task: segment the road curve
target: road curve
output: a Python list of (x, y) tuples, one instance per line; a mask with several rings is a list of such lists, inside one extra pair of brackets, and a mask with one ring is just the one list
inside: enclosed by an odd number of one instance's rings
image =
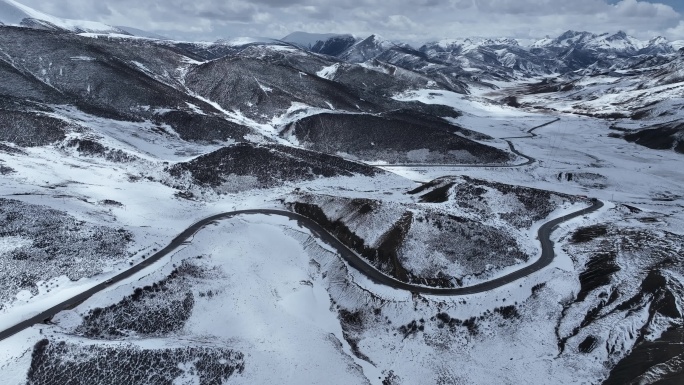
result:
[(505, 140), (509, 147), (510, 151), (519, 156), (526, 159), (526, 161), (522, 163), (509, 165), (505, 164), (427, 164), (421, 163), (389, 164), (377, 164), (369, 163), (368, 165), (376, 167), (387, 168), (413, 167), (430, 168), (452, 167), (483, 168), (514, 168), (526, 166), (536, 162), (535, 158), (526, 155), (518, 151), (510, 140), (511, 139), (520, 139), (537, 137), (537, 135), (533, 132), (538, 129), (555, 123), (561, 120), (560, 118), (556, 118), (556, 119), (534, 127), (525, 132), (529, 135), (500, 138), (501, 140)]
[(592, 206), (547, 222), (539, 228), (538, 235), (542, 248), (541, 257), (532, 264), (504, 276), (472, 286), (457, 288), (435, 288), (416, 285), (399, 281), (382, 273), (328, 232), (316, 222), (306, 217), (292, 212), (273, 209), (260, 209), (233, 211), (214, 215), (204, 219), (192, 225), (177, 236), (164, 248), (140, 263), (108, 280), (97, 285), (18, 324), (0, 332), (1, 341), (33, 325), (46, 321), (61, 311), (73, 308), (93, 295), (128, 278), (168, 255), (186, 242), (190, 240), (192, 236), (204, 227), (214, 222), (244, 215), (278, 215), (297, 221), (299, 225), (308, 229), (314, 236), (332, 246), (351, 266), (364, 274), (370, 279), (376, 283), (398, 289), (423, 294), (450, 296), (458, 296), (484, 292), (500, 287), (537, 271), (549, 265), (555, 257), (553, 243), (550, 239), (550, 235), (559, 224), (582, 215), (588, 214), (600, 209), (603, 205), (602, 201), (594, 200)]
[[(297, 221), (299, 225), (308, 229), (314, 236), (330, 245), (354, 268), (361, 272), (376, 283), (397, 289), (423, 294), (449, 296), (476, 294), (498, 288), (538, 271), (552, 263), (555, 255), (550, 235), (559, 224), (577, 217), (594, 212), (605, 205), (600, 200), (593, 200), (591, 206), (586, 208), (550, 221), (541, 226), (537, 233), (541, 244), (541, 254), (537, 261), (525, 267), (500, 277), (472, 286), (456, 288), (435, 288), (416, 285), (400, 281), (386, 275), (378, 270), (311, 219), (289, 211), (270, 209), (257, 209), (233, 211), (217, 214), (201, 220), (189, 227), (177, 236), (164, 248), (135, 266), (71, 298), (11, 327), (0, 332), (0, 341), (34, 325), (48, 320), (61, 311), (73, 308), (95, 294), (130, 277), (163, 258), (191, 239), (194, 234), (211, 223), (243, 215), (278, 215)], [(527, 159), (525, 163), (514, 165), (414, 165), (422, 167), (493, 167), (504, 168), (519, 167), (531, 164), (536, 160), (517, 151), (510, 139), (534, 137), (533, 130), (558, 122), (560, 118), (535, 127), (527, 131), (530, 136), (502, 138), (507, 141), (512, 152)], [(406, 165), (383, 165), (383, 167), (411, 167)]]

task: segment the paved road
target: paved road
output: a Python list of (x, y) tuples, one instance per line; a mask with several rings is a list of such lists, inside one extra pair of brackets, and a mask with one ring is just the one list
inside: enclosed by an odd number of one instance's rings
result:
[(561, 120), (560, 118), (556, 118), (556, 119), (534, 127), (525, 132), (529, 135), (521, 136), (500, 138), (501, 140), (505, 140), (509, 147), (510, 151), (521, 157), (526, 159), (526, 161), (522, 163), (509, 165), (495, 164), (427, 164), (423, 163), (391, 164), (368, 164), (376, 167), (389, 168), (412, 167), (431, 168), (454, 167), (481, 168), (514, 168), (526, 166), (536, 162), (536, 159), (526, 155), (518, 151), (510, 140), (511, 139), (518, 139), (538, 137), (534, 132), (534, 131), (538, 129), (555, 123)]
[(142, 262), (106, 281), (95, 286), (90, 289), (14, 326), (0, 332), (0, 341), (38, 323), (44, 322), (61, 311), (73, 308), (93, 295), (128, 278), (146, 268), (174, 251), (192, 238), (194, 234), (209, 224), (238, 216), (261, 214), (283, 216), (296, 221), (299, 225), (309, 229), (314, 236), (330, 245), (354, 268), (360, 271), (374, 282), (394, 288), (424, 294), (451, 296), (457, 296), (484, 292), (500, 287), (537, 271), (549, 265), (555, 257), (553, 243), (550, 239), (550, 235), (559, 224), (582, 215), (588, 214), (600, 209), (604, 204), (596, 199), (590, 207), (553, 220), (544, 224), (538, 231), (538, 237), (542, 246), (542, 252), (540, 258), (533, 264), (504, 276), (477, 285), (460, 288), (434, 288), (415, 285), (399, 281), (384, 274), (377, 270), (356, 253), (348, 248), (313, 220), (293, 212), (271, 209), (264, 209), (244, 210), (222, 213), (203, 219), (188, 228), (172, 240), (170, 244)]
[[(142, 262), (106, 281), (97, 285), (86, 291), (48, 309), (14, 326), (0, 332), (0, 341), (34, 325), (45, 321), (62, 311), (73, 308), (95, 294), (132, 276), (168, 255), (187, 242), (200, 230), (209, 224), (238, 216), (253, 215), (278, 215), (297, 221), (299, 225), (309, 229), (314, 236), (332, 246), (351, 266), (364, 274), (374, 282), (394, 288), (422, 294), (452, 296), (456, 296), (480, 293), (501, 287), (540, 270), (553, 262), (555, 255), (550, 235), (559, 224), (577, 217), (591, 213), (603, 207), (603, 202), (594, 199), (592, 206), (550, 221), (540, 227), (538, 234), (542, 249), (539, 259), (530, 265), (501, 277), (468, 287), (456, 288), (434, 288), (410, 284), (399, 281), (380, 272), (314, 221), (301, 215), (287, 211), (271, 209), (259, 209), (235, 211), (218, 214), (204, 219), (192, 225), (172, 240), (170, 244)], [(534, 130), (557, 121), (557, 120), (535, 127), (527, 132), (533, 135)], [(535, 160), (520, 154), (528, 159), (529, 164)], [(513, 145), (509, 142), (514, 151)]]

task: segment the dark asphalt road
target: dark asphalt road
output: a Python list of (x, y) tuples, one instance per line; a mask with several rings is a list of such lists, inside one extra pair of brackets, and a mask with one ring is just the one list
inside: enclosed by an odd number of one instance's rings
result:
[(537, 135), (533, 132), (538, 129), (555, 123), (561, 120), (560, 117), (549, 122), (539, 125), (527, 130), (528, 135), (524, 136), (510, 137), (500, 138), (508, 143), (510, 151), (523, 158), (527, 159), (524, 163), (508, 165), (496, 164), (425, 164), (421, 163), (391, 164), (367, 164), (372, 166), (384, 168), (414, 167), (427, 168), (455, 167), (474, 168), (514, 168), (526, 166), (536, 162), (536, 159), (526, 155), (518, 151), (510, 140), (511, 139), (520, 139), (537, 137)]
[(188, 228), (171, 241), (169, 245), (135, 266), (96, 286), (14, 326), (0, 332), (1, 341), (29, 327), (49, 319), (61, 311), (73, 308), (93, 295), (130, 277), (166, 256), (187, 241), (197, 232), (204, 227), (214, 222), (242, 215), (253, 215), (257, 214), (278, 215), (297, 221), (299, 225), (310, 230), (313, 235), (333, 247), (351, 266), (364, 274), (374, 282), (397, 289), (424, 294), (454, 296), (478, 293), (491, 290), (505, 285), (539, 270), (549, 265), (553, 260), (555, 256), (550, 235), (559, 224), (570, 219), (596, 211), (604, 205), (601, 201), (594, 201), (592, 206), (546, 223), (539, 229), (538, 234), (542, 247), (541, 257), (533, 264), (509, 274), (477, 285), (460, 288), (433, 288), (414, 285), (399, 281), (380, 272), (330, 234), (317, 223), (308, 218), (292, 212), (272, 209), (265, 209), (243, 210), (218, 214), (201, 220)]
[[(282, 210), (264, 209), (243, 210), (223, 213), (206, 218), (192, 225), (177, 236), (164, 248), (140, 263), (106, 281), (101, 283), (14, 326), (0, 332), (1, 341), (25, 329), (49, 319), (61, 311), (73, 308), (95, 294), (128, 278), (163, 258), (191, 239), (193, 235), (204, 227), (214, 222), (242, 215), (251, 215), (260, 214), (285, 216), (311, 231), (314, 236), (332, 246), (351, 266), (364, 274), (374, 282), (394, 288), (422, 294), (452, 296), (475, 294), (495, 289), (536, 272), (552, 263), (555, 255), (550, 235), (559, 224), (574, 218), (594, 212), (605, 205), (600, 201), (594, 200), (591, 206), (582, 210), (569, 214), (546, 223), (539, 228), (538, 235), (542, 248), (541, 255), (533, 264), (501, 277), (472, 286), (459, 288), (434, 288), (415, 285), (399, 281), (380, 272), (353, 251), (348, 248), (314, 221), (298, 214)], [(467, 167), (520, 167), (531, 163), (535, 160), (516, 151), (513, 145), (509, 140), (510, 149), (517, 154), (528, 159), (526, 163), (513, 166), (490, 165), (472, 166)], [(560, 120), (560, 119), (530, 129), (528, 133), (535, 136), (532, 131)]]

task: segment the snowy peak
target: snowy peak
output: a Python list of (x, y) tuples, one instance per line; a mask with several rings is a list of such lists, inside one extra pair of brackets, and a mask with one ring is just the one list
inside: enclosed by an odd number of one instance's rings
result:
[(658, 37), (653, 38), (648, 42), (648, 46), (652, 46), (669, 44), (669, 41), (665, 38), (661, 36), (656, 36)]
[(374, 34), (355, 44), (340, 55), (341, 58), (350, 62), (359, 63), (374, 59), (386, 51), (396, 46), (396, 44), (384, 39), (378, 35)]
[(675, 54), (675, 45), (660, 36), (644, 42), (623, 32), (596, 34), (590, 32), (570, 30), (555, 38), (549, 37), (533, 42), (507, 38), (468, 38), (446, 39), (430, 42), (416, 49), (406, 44), (392, 42), (374, 33), (361, 41), (347, 34), (314, 34), (303, 32), (292, 33), (281, 40), (305, 50), (330, 56), (351, 63), (363, 63), (372, 61), (412, 71), (430, 78), (450, 89), (462, 89), (463, 78), (475, 81), (499, 81), (569, 73), (577, 71), (597, 73), (629, 67), (653, 57), (657, 58)]
[(550, 45), (554, 46), (565, 47), (584, 43), (592, 39), (596, 38), (595, 34), (587, 32), (580, 32), (569, 30), (564, 33), (557, 38), (552, 41)]
[(616, 33), (608, 38), (606, 39), (611, 41), (620, 40), (627, 40), (630, 38), (625, 32), (620, 30)]
[(494, 39), (490, 38), (463, 38), (459, 39), (444, 39), (434, 43), (425, 44), (420, 50), (425, 52), (431, 49), (446, 52), (468, 52), (479, 49), (481, 47), (518, 47), (519, 45), (517, 40), (509, 38), (498, 38)]
[(365, 49), (389, 49), (395, 45), (395, 44), (385, 39), (378, 35), (374, 34), (357, 43), (356, 46), (361, 47)]
[(676, 48), (675, 43), (668, 41), (665, 37), (659, 36), (648, 41), (642, 49), (640, 53), (645, 54), (652, 55), (656, 55), (671, 54), (676, 52)]
[(12, 0), (0, 0), (0, 24), (11, 26), (17, 26), (41, 29), (56, 30), (64, 30), (79, 33), (85, 32), (98, 33), (108, 33), (129, 34), (121, 29), (97, 22), (77, 20), (65, 19), (60, 18), (46, 14)]
[(646, 44), (643, 42), (633, 37), (629, 36), (624, 31), (620, 31), (612, 35), (606, 34), (597, 36), (586, 43), (585, 47), (600, 50), (616, 50), (634, 52), (638, 51), (644, 48)]
[(314, 52), (332, 56), (336, 56), (342, 53), (358, 42), (357, 38), (350, 34), (315, 34), (298, 31), (300, 32), (295, 32), (285, 37), (281, 40), (298, 46), (304, 49)]
[(554, 49), (560, 49), (587, 50), (600, 52), (633, 55), (638, 54), (666, 54), (674, 52), (673, 45), (664, 38), (660, 36), (647, 41), (642, 41), (633, 37), (622, 31), (613, 34), (607, 33), (598, 35), (588, 32), (567, 31), (555, 39), (548, 38), (542, 39), (532, 44), (529, 48)]

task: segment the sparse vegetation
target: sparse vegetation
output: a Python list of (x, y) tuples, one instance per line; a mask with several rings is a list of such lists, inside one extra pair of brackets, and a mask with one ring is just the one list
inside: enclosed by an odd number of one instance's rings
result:
[(180, 330), (192, 313), (195, 301), (192, 286), (193, 280), (207, 277), (209, 273), (187, 261), (186, 260), (165, 279), (152, 285), (136, 288), (133, 294), (122, 299), (119, 303), (103, 308), (95, 308), (85, 315), (82, 323), (74, 332), (90, 337), (110, 339), (133, 335), (159, 336)]
[[(307, 148), (326, 153), (346, 153), (365, 160), (383, 160), (394, 163), (504, 163), (509, 160), (509, 155), (503, 151), (476, 142), (470, 139), (485, 139), (482, 135), (460, 127), (452, 125), (441, 119), (414, 111), (402, 110), (381, 115), (337, 114), (328, 113), (311, 116), (291, 124), (285, 130), (285, 135), (292, 135)], [(454, 135), (458, 133), (464, 136)]]
[(209, 347), (196, 347), (145, 349), (132, 345), (107, 346), (80, 344), (52, 341), (45, 339), (38, 342), (33, 349), (31, 365), (28, 375), (27, 385), (60, 385), (67, 384), (80, 385), (99, 384), (103, 385), (132, 384), (167, 385), (184, 376), (195, 377), (200, 385), (221, 385), (236, 373), (241, 373), (245, 366), (243, 354), (229, 349)]
[(189, 162), (177, 164), (169, 168), (169, 174), (175, 178), (172, 183), (177, 184), (187, 173), (191, 182), (189, 185), (176, 185), (175, 187), (185, 190), (192, 185), (211, 187), (220, 192), (225, 191), (234, 192), (252, 188), (263, 188), (272, 187), (283, 183), (314, 179), (320, 176), (326, 177), (362, 175), (372, 176), (379, 172), (374, 168), (357, 163), (350, 162), (338, 157), (279, 145), (258, 145), (243, 143), (220, 149), (209, 154), (201, 156)]
[(127, 247), (133, 236), (126, 230), (99, 226), (80, 221), (65, 213), (45, 207), (21, 202), (16, 200), (0, 199), (0, 239), (11, 238), (16, 246), (0, 254), (0, 302), (9, 301), (19, 290), (28, 290), (36, 295), (38, 291), (37, 282), (64, 275), (73, 281), (101, 273), (107, 264), (122, 261), (127, 255)]
[(470, 274), (477, 275), (486, 271), (488, 265), (499, 267), (511, 265), (517, 260), (526, 260), (530, 258), (520, 250), (515, 239), (501, 230), (470, 219), (449, 214), (433, 207), (401, 204), (365, 199), (352, 199), (304, 194), (300, 193), (288, 203), (291, 209), (316, 221), (352, 249), (356, 251), (381, 271), (405, 282), (437, 287), (455, 287), (462, 284), (464, 276)]
[(579, 229), (574, 232), (571, 238), (571, 242), (576, 243), (588, 242), (600, 237), (603, 237), (607, 235), (607, 225), (604, 224), (594, 225), (595, 226), (584, 227)]

